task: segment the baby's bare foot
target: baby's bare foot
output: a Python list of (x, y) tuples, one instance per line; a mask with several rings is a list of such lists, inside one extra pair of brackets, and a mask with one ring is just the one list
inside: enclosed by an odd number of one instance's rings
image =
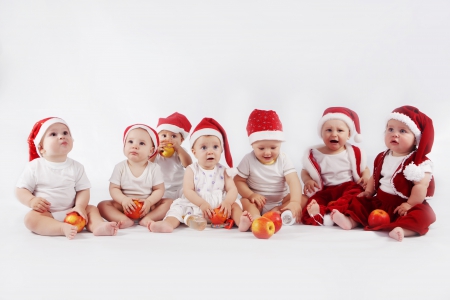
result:
[(150, 221), (147, 226), (148, 230), (152, 232), (159, 233), (169, 233), (173, 232), (173, 228), (169, 223), (162, 221), (154, 222), (156, 221)]
[(120, 229), (124, 229), (130, 227), (134, 225), (134, 221), (130, 219), (124, 219), (126, 220), (122, 220), (118, 222), (119, 226)]
[(103, 222), (93, 230), (93, 234), (96, 236), (112, 236), (116, 235), (119, 228), (119, 223), (113, 222)]
[(316, 200), (312, 200), (307, 206), (307, 210), (310, 216), (312, 217), (320, 213), (320, 208)]
[(248, 231), (253, 221), (253, 216), (252, 218), (251, 214), (246, 211), (244, 211), (241, 216), (240, 219), (239, 225), (238, 227), (239, 231), (243, 232)]
[(62, 231), (65, 236), (70, 240), (74, 238), (77, 234), (77, 227), (69, 224), (67, 223), (62, 223)]
[(336, 209), (332, 209), (334, 210), (330, 213), (331, 220), (343, 229), (348, 230), (349, 230), (353, 228), (353, 225), (350, 218), (346, 216), (337, 210)]
[(399, 227), (397, 227), (392, 230), (392, 231), (389, 232), (389, 236), (394, 239), (400, 242), (403, 240), (404, 236), (404, 232), (403, 228)]

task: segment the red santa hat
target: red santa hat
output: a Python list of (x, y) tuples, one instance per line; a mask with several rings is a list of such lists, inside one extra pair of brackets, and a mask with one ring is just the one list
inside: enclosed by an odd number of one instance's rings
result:
[(188, 119), (184, 115), (177, 112), (176, 112), (165, 118), (159, 118), (158, 124), (156, 130), (158, 133), (163, 130), (167, 130), (175, 133), (179, 133), (182, 135), (183, 139), (186, 139), (191, 129), (191, 124)]
[(45, 133), (50, 126), (56, 123), (61, 123), (66, 125), (70, 132), (69, 126), (63, 119), (56, 117), (49, 117), (39, 121), (35, 123), (32, 129), (28, 138), (29, 150), (29, 162), (37, 158), (41, 157), (40, 150), (40, 143)]
[(250, 144), (252, 144), (257, 141), (264, 140), (270, 140), (285, 141), (285, 136), (283, 131), (282, 124), (276, 112), (272, 110), (264, 110), (254, 109), (250, 114), (246, 128)]
[(229, 148), (229, 145), (226, 133), (222, 126), (218, 122), (212, 118), (203, 118), (200, 122), (195, 128), (190, 137), (190, 143), (192, 148), (197, 139), (202, 136), (209, 135), (218, 137), (221, 143), (223, 150), (226, 162), (231, 169), (233, 167), (232, 158)]
[(336, 119), (345, 122), (348, 127), (350, 131), (350, 136), (354, 138), (354, 141), (358, 143), (362, 141), (359, 118), (356, 112), (348, 108), (344, 107), (328, 107), (324, 112), (322, 117), (319, 122), (318, 126), (318, 130), (319, 136), (322, 136), (322, 127), (325, 122), (329, 120)]
[(416, 145), (417, 147), (414, 162), (407, 166), (404, 171), (404, 174), (407, 179), (413, 181), (420, 181), (424, 176), (424, 172), (422, 168), (423, 165), (432, 163), (425, 157), (431, 151), (434, 140), (434, 129), (432, 120), (428, 116), (421, 112), (416, 107), (410, 106), (403, 106), (393, 110), (388, 119), (393, 119), (402, 122), (407, 125), (414, 135), (416, 139)]
[(149, 126), (144, 124), (135, 124), (128, 126), (125, 130), (123, 136), (123, 143), (125, 144), (127, 136), (130, 131), (134, 129), (139, 128), (146, 130), (150, 136), (153, 142), (154, 146), (153, 152), (151, 154), (149, 158), (153, 157), (156, 154), (159, 147), (159, 138), (155, 130)]

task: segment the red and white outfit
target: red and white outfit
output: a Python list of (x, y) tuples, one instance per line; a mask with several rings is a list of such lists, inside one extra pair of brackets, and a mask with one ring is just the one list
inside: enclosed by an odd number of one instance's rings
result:
[[(365, 153), (358, 147), (346, 142), (345, 150), (337, 154), (323, 154), (317, 149), (324, 146), (322, 145), (314, 146), (307, 151), (303, 158), (303, 168), (307, 171), (309, 175), (320, 187), (312, 193), (306, 193), (309, 198), (302, 212), (302, 223), (309, 225), (324, 225), (324, 215), (329, 213), (334, 209), (341, 211), (346, 210), (350, 199), (363, 191), (362, 187), (356, 183), (361, 177), (364, 170), (366, 169), (367, 161)], [(361, 142), (361, 133), (358, 115), (353, 110), (343, 107), (329, 107), (324, 111), (323, 115), (318, 124), (318, 130), (319, 136), (322, 136), (322, 129), (323, 125), (326, 121), (335, 119), (343, 121), (349, 128), (350, 136), (353, 137), (355, 142)], [(319, 205), (320, 213), (314, 216), (310, 216), (307, 210), (307, 206), (314, 199)]]
[[(383, 230), (390, 231), (397, 227), (414, 231), (421, 235), (427, 234), (429, 225), (435, 222), (436, 218), (435, 213), (429, 205), (426, 200), (412, 207), (405, 216), (400, 216), (393, 212), (397, 207), (408, 200), (414, 183), (406, 178), (404, 173), (407, 166), (413, 162), (416, 155), (416, 150), (407, 156), (401, 157), (399, 161), (390, 164), (389, 161), (391, 157), (390, 150), (378, 154), (375, 160), (373, 176), (377, 193), (374, 197), (364, 198), (353, 198), (348, 208), (344, 213), (357, 222), (363, 225), (365, 230)], [(368, 215), (375, 209), (381, 209), (385, 211), (389, 214), (391, 222), (389, 224), (371, 228), (368, 225)], [(433, 196), (435, 187), (434, 178), (432, 177), (427, 191), (427, 195), (425, 199), (429, 199)], [(385, 169), (390, 170), (396, 170), (390, 174), (391, 179), (388, 184), (382, 185), (383, 176)], [(431, 161), (427, 160), (423, 168), (424, 172), (432, 173)], [(385, 192), (388, 190), (392, 192)]]
[[(432, 120), (413, 106), (404, 106), (394, 110), (388, 118), (398, 120), (407, 125), (415, 135), (416, 139), (417, 149), (402, 158), (392, 157), (390, 149), (377, 155), (374, 164), (374, 171), (373, 176), (376, 194), (374, 197), (362, 198), (354, 197), (351, 201), (348, 208), (344, 213), (355, 221), (363, 225), (365, 230), (377, 230), (390, 231), (397, 227), (413, 231), (421, 235), (427, 234), (430, 224), (435, 223), (436, 217), (434, 212), (426, 200), (433, 196), (435, 188), (435, 182), (432, 176), (423, 202), (415, 205), (407, 211), (406, 215), (400, 216), (393, 212), (397, 207), (408, 200), (415, 182), (422, 180), (427, 172), (432, 174), (433, 163), (426, 156), (431, 150), (434, 138), (434, 130)], [(368, 216), (375, 209), (383, 209), (390, 215), (391, 224), (374, 227), (368, 227)]]
[[(303, 168), (308, 172), (310, 176), (320, 187), (314, 193), (308, 194), (309, 198), (307, 204), (314, 200), (318, 203), (321, 213), (315, 216), (310, 216), (307, 211), (307, 205), (303, 208), (302, 217), (302, 224), (315, 225), (324, 224), (323, 216), (335, 209), (342, 211), (347, 209), (348, 203), (352, 198), (363, 191), (363, 188), (357, 183), (366, 167), (366, 157), (364, 152), (358, 147), (347, 143), (345, 151), (332, 155), (327, 155), (319, 152), (317, 149), (323, 145), (316, 146), (308, 150), (303, 159)], [(329, 205), (330, 201), (336, 201)]]
[[(184, 171), (185, 170), (177, 153), (176, 152), (170, 157), (165, 157), (161, 155), (157, 155), (154, 162), (160, 166), (164, 178), (165, 192), (162, 198), (178, 199), (182, 194)], [(165, 118), (160, 118), (156, 130), (158, 133), (165, 130), (181, 134), (184, 140), (188, 137), (189, 132), (191, 129), (191, 124), (187, 118), (182, 114), (176, 112)]]

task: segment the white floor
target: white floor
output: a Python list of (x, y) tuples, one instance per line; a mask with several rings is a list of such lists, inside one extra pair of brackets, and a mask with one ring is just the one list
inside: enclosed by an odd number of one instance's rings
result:
[(259, 240), (250, 233), (241, 233), (235, 228), (231, 230), (207, 228), (201, 233), (182, 226), (170, 234), (154, 234), (139, 226), (120, 231), (116, 237), (95, 237), (86, 231), (78, 234), (74, 240), (68, 240), (64, 237), (44, 237), (28, 232), (21, 219), (28, 209), (13, 201), (7, 201), (0, 214), (4, 224), (1, 228), (2, 242), (0, 253), (2, 264), (0, 271), (0, 299), (99, 299), (128, 299), (139, 297), (155, 299), (366, 299), (450, 299), (450, 287), (447, 272), (450, 267), (450, 244), (447, 205), (434, 205), (438, 215), (438, 221), (432, 225), (428, 234), (421, 237), (409, 238), (400, 243), (388, 238), (387, 233), (367, 232), (362, 230), (344, 231), (336, 227), (318, 227), (299, 225), (284, 227), (269, 240)]

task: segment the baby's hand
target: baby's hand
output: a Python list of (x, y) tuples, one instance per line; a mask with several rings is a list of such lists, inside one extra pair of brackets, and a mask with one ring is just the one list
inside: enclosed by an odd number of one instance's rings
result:
[(401, 216), (405, 216), (406, 215), (408, 210), (411, 209), (412, 206), (409, 203), (405, 202), (404, 202), (394, 210), (394, 213), (398, 213), (400, 217)]
[(262, 209), (266, 202), (266, 198), (263, 196), (257, 193), (252, 193), (249, 198), (250, 202), (255, 204), (258, 208), (258, 209)]
[(205, 201), (202, 205), (201, 203), (200, 209), (202, 210), (204, 218), (209, 219), (213, 216), (213, 210), (209, 203)]
[(85, 209), (81, 207), (76, 206), (70, 211), (74, 211), (76, 212), (82, 217), (85, 219), (87, 225), (88, 220), (87, 215), (87, 214)]
[(33, 197), (30, 201), (29, 203), (31, 208), (36, 211), (40, 213), (43, 213), (49, 210), (51, 203), (46, 200), (46, 199), (39, 197)]
[(136, 204), (134, 203), (132, 198), (126, 197), (124, 199), (123, 197), (122, 203), (123, 211), (128, 214), (131, 214), (136, 208)]
[(355, 183), (359, 184), (365, 189), (367, 185), (369, 178), (362, 177)]
[(146, 216), (151, 210), (151, 206), (152, 208), (150, 201), (146, 199), (144, 200), (139, 199), (139, 202), (143, 202), (143, 205), (140, 211), (140, 217), (142, 218)]
[(360, 193), (356, 196), (359, 197), (369, 197), (373, 196), (373, 193), (369, 191), (365, 191)]
[(304, 194), (313, 193), (314, 193), (316, 188), (319, 188), (319, 186), (315, 181), (311, 179), (312, 180), (307, 180), (304, 184)]
[(302, 212), (301, 206), (300, 203), (291, 201), (289, 204), (282, 209), (281, 208), (281, 212), (284, 212), (285, 210), (289, 210), (291, 211), (293, 216), (296, 218), (296, 222), (299, 223), (300, 223)]
[(221, 212), (229, 218), (231, 214), (231, 206), (230, 204), (226, 202), (222, 202), (219, 206)]

